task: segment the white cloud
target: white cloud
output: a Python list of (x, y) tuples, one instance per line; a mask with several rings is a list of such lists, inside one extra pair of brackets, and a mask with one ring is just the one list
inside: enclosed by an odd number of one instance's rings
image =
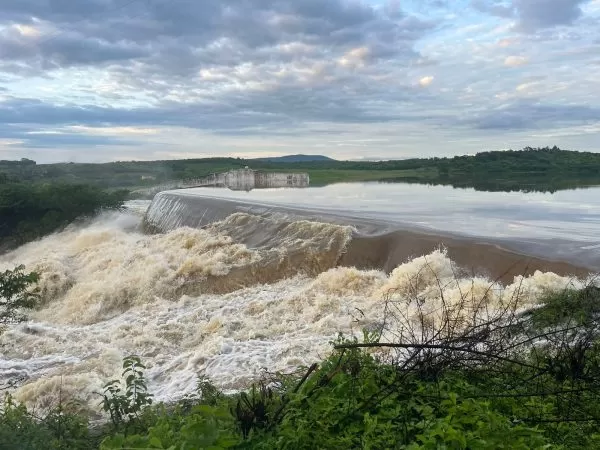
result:
[(23, 36), (28, 37), (37, 37), (41, 35), (41, 31), (37, 28), (33, 26), (27, 25), (18, 24), (14, 26), (19, 33)]
[(77, 132), (93, 135), (153, 135), (158, 133), (158, 129), (154, 128), (146, 128), (126, 126), (98, 127), (83, 126), (77, 125), (79, 126), (74, 126), (66, 127), (70, 130)]
[(363, 47), (354, 48), (345, 53), (338, 61), (341, 66), (349, 68), (357, 68), (364, 67), (371, 53), (368, 47), (362, 46)]
[(0, 139), (0, 147), (5, 146), (15, 146), (15, 147), (23, 144), (25, 142), (21, 140), (4, 139)]
[(540, 84), (539, 82), (527, 82), (529, 83), (524, 83), (520, 84), (516, 87), (516, 91), (520, 92), (524, 92), (532, 90)]
[[(583, 4), (580, 0), (487, 0), (460, 2), (433, 0), (410, 2), (363, 0), (265, 0), (181, 2), (136, 2), (113, 13), (109, 6), (123, 3), (118, 0), (80, 0), (70, 3), (41, 0), (2, 0), (0, 11), (0, 134), (5, 152), (44, 159), (110, 160), (115, 158), (150, 159), (159, 155), (243, 155), (309, 151), (313, 148), (336, 157), (359, 157), (366, 154), (392, 157), (460, 153), (501, 146), (546, 145), (532, 134), (565, 126), (580, 131), (581, 140), (549, 142), (563, 147), (577, 141), (586, 150), (598, 149), (597, 136), (576, 127), (593, 121), (600, 110), (600, 87), (592, 65), (598, 63), (597, 8), (600, 0)], [(548, 4), (559, 5), (546, 14)]]
[(420, 77), (419, 84), (422, 87), (427, 87), (431, 85), (432, 84), (434, 80), (434, 76), (425, 76), (421, 78)]
[(527, 57), (521, 56), (507, 56), (504, 61), (504, 65), (510, 67), (517, 67), (522, 66), (528, 63), (529, 59)]
[(513, 46), (514, 46), (520, 42), (517, 38), (510, 37), (508, 38), (504, 38), (500, 39), (497, 41), (497, 45), (502, 48), (507, 48)]

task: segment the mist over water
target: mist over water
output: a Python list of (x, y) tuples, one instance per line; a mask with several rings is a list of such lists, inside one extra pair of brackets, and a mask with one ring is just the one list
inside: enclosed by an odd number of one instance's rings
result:
[(159, 400), (174, 400), (193, 390), (198, 375), (208, 375), (218, 386), (233, 390), (243, 388), (265, 368), (271, 371), (285, 371), (309, 364), (330, 352), (330, 343), (339, 333), (360, 333), (364, 327), (376, 327), (382, 319), (384, 299), (391, 294), (398, 299), (417, 294), (434, 310), (439, 305), (441, 285), (447, 302), (458, 302), (462, 295), (490, 293), (490, 306), (519, 289), (522, 305), (533, 304), (546, 289), (562, 289), (569, 285), (580, 286), (584, 282), (540, 271), (527, 278), (518, 277), (503, 287), (483, 277), (455, 277), (460, 272), (442, 249), (409, 260), (388, 272), (339, 266), (353, 237), (352, 227), (304, 220), (289, 221), (237, 212), (202, 229), (182, 227), (160, 234), (144, 234), (141, 230), (143, 204), (139, 204), (139, 211), (105, 214), (89, 222), (26, 245), (0, 258), (0, 271), (23, 263), (29, 271), (39, 272), (44, 304), (30, 315), (31, 321), (9, 327), (0, 338), (0, 380), (22, 379), (14, 394), (17, 399), (42, 408), (55, 402), (59, 396), (79, 398), (92, 410), (98, 411), (99, 392), (105, 382), (120, 375), (122, 357), (134, 353), (140, 355), (148, 367), (149, 387)]

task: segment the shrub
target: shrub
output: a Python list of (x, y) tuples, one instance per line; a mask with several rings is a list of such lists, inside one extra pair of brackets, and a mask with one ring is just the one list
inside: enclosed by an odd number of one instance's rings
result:
[(26, 317), (22, 314), (22, 310), (35, 307), (39, 299), (36, 291), (31, 289), (31, 286), (37, 282), (39, 278), (36, 273), (24, 273), (24, 266), (19, 266), (12, 270), (7, 270), (0, 274), (0, 325), (22, 321)]
[(123, 429), (127, 430), (131, 425), (140, 420), (140, 417), (145, 408), (152, 404), (152, 395), (148, 393), (147, 386), (143, 371), (145, 367), (138, 356), (129, 356), (123, 359), (123, 369), (122, 376), (125, 382), (124, 390), (121, 380), (112, 380), (105, 385), (103, 394), (102, 407), (104, 411), (109, 413), (114, 429), (118, 431)]
[(42, 417), (37, 417), (23, 405), (15, 403), (11, 397), (7, 395), (0, 410), (0, 449), (7, 450), (81, 450), (94, 448), (93, 442), (90, 437), (88, 429), (88, 422), (81, 416), (69, 413), (60, 405)]
[(240, 442), (240, 438), (234, 431), (233, 419), (227, 410), (206, 405), (197, 405), (189, 412), (184, 414), (178, 408), (170, 412), (162, 406), (156, 413), (156, 421), (146, 432), (127, 436), (120, 434), (105, 439), (100, 448), (104, 450), (115, 449), (162, 449), (195, 450), (207, 449), (216, 450), (233, 448)]

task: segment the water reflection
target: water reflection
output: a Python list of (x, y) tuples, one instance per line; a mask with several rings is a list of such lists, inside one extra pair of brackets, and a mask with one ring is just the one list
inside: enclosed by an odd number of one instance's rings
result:
[(420, 184), (398, 184), (371, 182), (367, 183), (344, 183), (318, 187), (308, 187), (302, 190), (288, 189), (263, 189), (246, 192), (217, 188), (185, 189), (185, 195), (202, 195), (289, 207), (322, 210), (341, 215), (387, 221), (425, 229), (483, 237), (575, 240), (590, 245), (600, 244), (600, 188), (561, 191), (554, 193), (524, 192), (484, 192), (473, 189), (456, 189), (449, 186), (435, 186)]
[(426, 179), (418, 177), (390, 178), (381, 180), (382, 183), (402, 183), (419, 184), (431, 186), (446, 186), (456, 188), (471, 188), (477, 191), (496, 192), (553, 193), (564, 190), (583, 189), (599, 186), (598, 176), (588, 177), (575, 177), (571, 178), (562, 176), (558, 178), (542, 175), (537, 176), (534, 174), (528, 173), (521, 176), (518, 174), (511, 174), (509, 178), (504, 179), (496, 176), (491, 176), (479, 179), (475, 177), (468, 179), (449, 179), (442, 177), (431, 179)]

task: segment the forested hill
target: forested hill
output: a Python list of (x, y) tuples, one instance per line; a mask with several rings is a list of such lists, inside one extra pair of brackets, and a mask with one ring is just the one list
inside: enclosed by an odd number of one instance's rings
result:
[(527, 172), (525, 173), (564, 171), (574, 172), (582, 174), (597, 174), (600, 167), (600, 153), (581, 152), (562, 150), (555, 148), (549, 148), (535, 149), (529, 148), (519, 151), (510, 150), (506, 151), (481, 152), (473, 156), (459, 156), (449, 159), (441, 159), (438, 165), (442, 171), (452, 171), (461, 172), (476, 171), (512, 173)]
[(311, 184), (317, 185), (335, 182), (371, 180), (392, 180), (469, 186), (485, 190), (513, 190), (517, 189), (552, 190), (581, 186), (600, 185), (600, 153), (568, 151), (557, 148), (528, 148), (520, 150), (482, 152), (472, 156), (458, 156), (447, 158), (419, 158), (383, 161), (339, 161), (316, 155), (293, 155), (289, 157), (254, 159), (226, 158), (212, 158), (158, 161), (136, 161), (95, 164), (64, 163), (56, 164), (37, 164), (32, 160), (10, 161), (0, 161), (0, 184), (9, 181), (86, 183), (104, 188), (130, 188), (147, 187), (169, 181), (205, 176), (212, 173), (248, 166), (254, 169), (307, 171), (311, 177)]

